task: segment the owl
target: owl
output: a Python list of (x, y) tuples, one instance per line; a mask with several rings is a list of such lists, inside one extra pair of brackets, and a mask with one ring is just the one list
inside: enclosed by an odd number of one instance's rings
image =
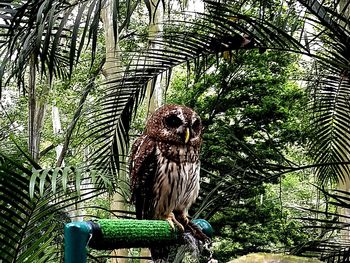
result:
[(188, 211), (190, 207), (197, 198), (199, 191), (199, 180), (200, 166), (199, 153), (202, 140), (202, 125), (201, 120), (198, 114), (188, 107), (177, 105), (165, 105), (156, 110), (150, 117), (146, 125), (144, 133), (134, 142), (131, 153), (130, 160), (130, 172), (132, 192), (132, 199), (135, 204), (136, 210), (136, 217), (139, 219), (155, 219), (168, 220), (172, 226), (176, 225), (183, 230), (189, 222), (188, 217)]

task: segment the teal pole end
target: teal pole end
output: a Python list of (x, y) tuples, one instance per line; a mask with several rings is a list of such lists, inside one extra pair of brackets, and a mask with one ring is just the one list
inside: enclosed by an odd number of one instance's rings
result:
[(210, 238), (212, 238), (214, 231), (212, 227), (209, 222), (203, 219), (195, 219), (191, 221), (200, 228), (204, 234)]
[(92, 228), (90, 224), (86, 222), (73, 222), (65, 225), (64, 232), (64, 263), (86, 263), (87, 259), (87, 251), (86, 247), (92, 233)]

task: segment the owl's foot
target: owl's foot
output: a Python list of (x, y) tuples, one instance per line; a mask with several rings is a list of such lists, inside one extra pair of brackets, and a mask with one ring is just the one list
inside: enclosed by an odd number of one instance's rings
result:
[(195, 238), (204, 242), (209, 239), (198, 226), (191, 222), (188, 217), (186, 213), (182, 212), (178, 213), (176, 213), (176, 217), (179, 222), (183, 225), (185, 229), (189, 231)]
[(187, 216), (184, 212), (180, 212), (179, 214), (176, 214), (176, 217), (179, 223), (180, 222), (185, 228), (189, 223), (190, 221)]
[(175, 229), (175, 226), (183, 232), (185, 231), (183, 230), (185, 230), (183, 225), (176, 219), (174, 213), (170, 213), (166, 218), (166, 219), (169, 223), (172, 228)]

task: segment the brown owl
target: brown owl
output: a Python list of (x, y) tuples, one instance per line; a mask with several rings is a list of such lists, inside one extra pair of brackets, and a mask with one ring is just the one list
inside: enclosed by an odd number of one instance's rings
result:
[[(168, 220), (172, 226), (177, 225), (181, 230), (188, 229), (197, 239), (204, 240), (207, 238), (195, 225), (188, 220), (187, 216), (188, 210), (197, 197), (199, 190), (199, 175), (200, 169), (199, 152), (202, 141), (202, 125), (201, 120), (197, 113), (188, 107), (177, 105), (165, 105), (154, 112), (151, 116), (148, 121), (143, 135), (138, 138), (133, 145), (131, 155), (130, 166), (130, 170), (132, 190), (132, 199), (136, 207), (136, 215), (138, 219), (161, 219)], [(169, 252), (174, 248), (170, 247), (152, 247), (151, 251), (153, 262), (168, 262)]]
[(188, 224), (187, 214), (188, 210), (197, 197), (199, 190), (199, 176), (200, 168), (199, 153), (202, 140), (202, 125), (201, 120), (197, 113), (188, 107), (177, 105), (165, 105), (156, 110), (151, 116), (148, 121), (143, 135), (136, 140), (132, 148), (130, 169), (133, 201), (136, 207), (136, 214), (138, 219), (164, 219), (183, 228)]

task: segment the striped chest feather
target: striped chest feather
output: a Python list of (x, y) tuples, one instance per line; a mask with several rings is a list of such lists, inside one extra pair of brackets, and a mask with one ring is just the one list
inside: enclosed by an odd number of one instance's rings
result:
[(155, 178), (154, 189), (153, 187), (154, 199), (155, 217), (161, 217), (175, 211), (183, 211), (188, 209), (198, 196), (199, 188), (199, 179), (200, 163), (198, 157), (198, 152), (194, 151), (193, 147), (177, 146), (158, 147), (158, 144), (156, 149), (157, 161), (157, 169)]

